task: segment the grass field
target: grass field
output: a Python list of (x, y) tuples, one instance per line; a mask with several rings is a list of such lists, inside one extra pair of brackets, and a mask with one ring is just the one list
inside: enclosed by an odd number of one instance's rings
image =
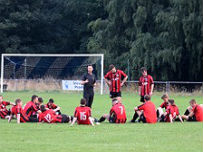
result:
[[(34, 123), (16, 124), (16, 120), (12, 120), (10, 124), (5, 120), (0, 120), (0, 151), (3, 152), (49, 152), (75, 152), (79, 151), (86, 152), (108, 152), (128, 151), (149, 152), (202, 152), (203, 148), (203, 123), (191, 123), (185, 122), (184, 124), (178, 123), (171, 124), (167, 123), (160, 123), (152, 125), (148, 124), (135, 124), (127, 123), (123, 125), (109, 124), (107, 121), (96, 127), (77, 125), (71, 127), (67, 124), (42, 124)], [(53, 92), (47, 93), (34, 93), (42, 97), (46, 102), (50, 97), (54, 98), (56, 103), (62, 108), (61, 111), (66, 114), (73, 115), (75, 107), (79, 105), (79, 101), (83, 94), (69, 94)], [(108, 113), (111, 106), (111, 102), (109, 99), (108, 95), (95, 95), (92, 112), (93, 117), (99, 118), (103, 113)], [(128, 123), (134, 113), (133, 108), (134, 106), (140, 104), (139, 97), (132, 94), (123, 94), (123, 103), (126, 107)], [(203, 96), (185, 96), (171, 95), (171, 98), (175, 99), (176, 103), (179, 107), (181, 114), (182, 114), (188, 105), (188, 101), (194, 97), (198, 103), (203, 103)], [(15, 101), (15, 99), (20, 97), (24, 103), (30, 100), (32, 92), (9, 92), (3, 94), (5, 100)], [(152, 100), (157, 106), (161, 104), (160, 94), (158, 94), (153, 96)]]

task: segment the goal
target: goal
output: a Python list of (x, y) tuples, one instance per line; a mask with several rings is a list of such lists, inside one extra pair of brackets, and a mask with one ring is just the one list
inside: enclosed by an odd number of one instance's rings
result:
[(17, 91), (30, 90), (39, 91), (62, 90), (70, 90), (81, 91), (82, 87), (79, 83), (83, 74), (87, 71), (87, 65), (93, 65), (94, 70), (93, 73), (95, 74), (98, 84), (95, 90), (102, 94), (103, 94), (103, 77), (104, 55), (102, 54), (2, 54), (1, 61), (1, 93), (5, 90), (4, 86), (7, 85), (7, 91)]

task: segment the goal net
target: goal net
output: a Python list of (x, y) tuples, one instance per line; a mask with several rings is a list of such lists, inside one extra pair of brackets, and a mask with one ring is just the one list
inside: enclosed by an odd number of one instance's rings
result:
[(5, 90), (10, 91), (21, 91), (25, 90), (42, 91), (68, 90), (73, 91), (81, 91), (83, 86), (79, 85), (83, 74), (87, 72), (87, 66), (92, 65), (94, 69), (93, 73), (95, 74), (97, 81), (97, 87), (94, 89), (102, 94), (103, 94), (103, 54), (2, 54), (1, 63), (1, 93)]

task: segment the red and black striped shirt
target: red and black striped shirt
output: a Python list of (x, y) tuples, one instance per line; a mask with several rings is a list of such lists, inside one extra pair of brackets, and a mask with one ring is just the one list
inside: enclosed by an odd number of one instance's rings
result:
[(24, 108), (24, 113), (25, 111), (26, 115), (30, 116), (29, 117), (38, 111), (37, 105), (33, 102), (31, 101), (27, 103)]
[(151, 90), (151, 85), (155, 83), (154, 82), (152, 76), (148, 75), (145, 77), (146, 76), (141, 76), (139, 80), (139, 85), (141, 88), (141, 96), (148, 95), (149, 95), (149, 94)]
[(12, 115), (16, 115), (17, 118), (17, 114), (20, 114), (20, 122), (28, 122), (29, 120), (29, 118), (26, 114), (23, 109), (20, 105), (16, 105), (12, 107), (11, 112)]
[(9, 103), (11, 102), (3, 101), (2, 102), (0, 105), (0, 116), (3, 120), (4, 119), (6, 118), (4, 117), (8, 115), (8, 111), (6, 107), (6, 106), (11, 104)]
[(111, 81), (111, 85), (109, 89), (110, 89), (111, 92), (120, 92), (121, 86), (121, 80), (125, 77), (127, 76), (122, 70), (118, 70), (114, 73), (111, 72), (113, 71), (109, 71), (105, 76), (105, 79), (107, 79)]
[(54, 103), (50, 105), (50, 104), (47, 103), (45, 106), (47, 108), (52, 109), (56, 109), (58, 106), (54, 104)]

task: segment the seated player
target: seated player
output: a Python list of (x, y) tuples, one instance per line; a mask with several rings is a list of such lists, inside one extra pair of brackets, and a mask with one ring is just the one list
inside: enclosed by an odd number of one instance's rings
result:
[(162, 116), (164, 113), (163, 108), (166, 110), (169, 105), (168, 101), (169, 99), (169, 97), (167, 93), (163, 94), (164, 95), (160, 98), (164, 101), (160, 106), (160, 107), (157, 108), (157, 115), (158, 121), (160, 121)]
[(41, 113), (40, 113), (38, 118), (39, 120), (39, 122), (52, 123), (66, 123), (70, 122), (71, 118), (71, 117), (68, 116), (63, 114), (64, 115), (58, 115), (55, 113), (57, 112), (51, 109), (46, 110), (48, 109), (46, 109), (45, 105), (41, 105), (40, 107)]
[(78, 125), (79, 124), (82, 124), (95, 126), (94, 125), (94, 121), (93, 123), (94, 119), (91, 116), (91, 108), (86, 106), (86, 99), (82, 98), (80, 101), (80, 106), (76, 107), (74, 114), (74, 117), (72, 122), (71, 125), (72, 126), (74, 125), (77, 120)]
[(60, 107), (55, 104), (54, 105), (54, 101), (51, 97), (51, 99), (48, 100), (50, 101), (46, 104), (46, 108), (52, 109), (56, 111), (57, 114), (61, 114), (60, 109)]
[(12, 103), (7, 101), (3, 101), (3, 97), (4, 96), (0, 95), (0, 117), (3, 119), (7, 118), (5, 119), (9, 118), (10, 112), (10, 108), (9, 111), (6, 107), (6, 106), (11, 105), (15, 105)]
[(22, 103), (21, 99), (16, 99), (15, 104), (12, 108), (11, 113), (9, 117), (8, 122), (11, 122), (12, 119), (14, 115), (15, 115), (17, 119), (17, 123), (19, 123), (24, 122), (22, 123), (29, 122), (38, 122), (38, 119), (32, 117), (28, 117), (28, 116), (24, 111), (22, 107)]
[(150, 97), (149, 95), (145, 95), (144, 98), (144, 104), (143, 104), (139, 106), (134, 108), (135, 112), (135, 113), (132, 120), (130, 121), (132, 122), (136, 122), (136, 120), (139, 116), (139, 119), (140, 117), (139, 122), (142, 121), (144, 123), (156, 123), (157, 121), (156, 108), (153, 102), (150, 101)]
[(36, 103), (36, 105), (38, 109), (39, 110), (40, 110), (40, 106), (43, 104), (43, 98), (41, 97), (38, 98), (38, 103)]
[(179, 117), (177, 118), (182, 122), (183, 122), (181, 116), (180, 116), (178, 107), (176, 106), (174, 101), (173, 99), (169, 99), (168, 101), (169, 105), (167, 107), (166, 111), (162, 116), (161, 122), (168, 122), (173, 123), (173, 121), (178, 120), (175, 118)]
[(37, 118), (37, 114), (40, 112), (37, 106), (38, 103), (39, 105), (38, 96), (34, 95), (31, 97), (31, 101), (30, 101), (25, 105), (24, 110), (27, 116), (28, 114), (28, 117), (33, 117)]
[[(192, 108), (191, 104), (190, 106), (188, 106), (184, 114), (186, 116), (187, 116), (191, 113), (193, 108)], [(195, 120), (195, 115), (194, 115), (187, 121), (191, 121)], [(203, 109), (203, 104), (199, 104), (200, 105)]]
[(196, 99), (193, 99), (189, 102), (190, 104), (191, 109), (187, 111), (189, 111), (189, 114), (188, 115), (184, 114), (182, 117), (183, 120), (192, 121), (197, 121), (202, 122), (203, 120), (203, 110), (202, 106), (197, 104), (195, 100)]
[(122, 103), (120, 102), (116, 99), (113, 99), (112, 102), (112, 107), (109, 114), (105, 114), (100, 118), (99, 122), (101, 122), (105, 121), (106, 118), (110, 123), (125, 123), (127, 119), (126, 116), (125, 108), (124, 105), (120, 104)]

